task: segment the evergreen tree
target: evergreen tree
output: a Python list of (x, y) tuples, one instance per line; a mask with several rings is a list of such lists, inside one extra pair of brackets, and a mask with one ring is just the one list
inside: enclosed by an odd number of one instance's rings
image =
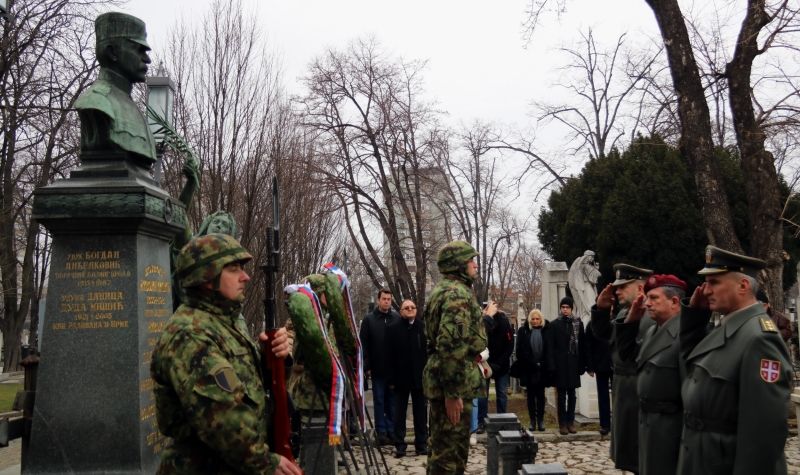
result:
[[(659, 273), (673, 273), (695, 285), (701, 280), (697, 274), (707, 239), (701, 215), (693, 176), (677, 149), (668, 145), (658, 137), (640, 137), (623, 153), (614, 150), (606, 156), (590, 160), (578, 176), (570, 179), (562, 189), (551, 194), (547, 209), (543, 209), (539, 219), (539, 238), (544, 250), (556, 260), (570, 262), (588, 249), (596, 251), (605, 282), (611, 281), (613, 263), (621, 261), (653, 269)], [(728, 202), (732, 209), (735, 229), (744, 246), (748, 246), (746, 237), (749, 224), (742, 174), (738, 156), (730, 150), (720, 149), (716, 153), (723, 177)], [(784, 286), (793, 285), (796, 259), (785, 265)], [(786, 243), (792, 245), (789, 254), (798, 256), (796, 240), (787, 239)], [(783, 183), (781, 194), (787, 197), (789, 188)]]

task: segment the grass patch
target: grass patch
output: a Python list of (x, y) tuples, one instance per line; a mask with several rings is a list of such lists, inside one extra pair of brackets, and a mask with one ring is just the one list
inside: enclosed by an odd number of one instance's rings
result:
[(11, 411), (15, 397), (17, 392), (23, 389), (23, 384), (17, 384), (9, 383), (7, 384), (0, 384), (0, 412)]

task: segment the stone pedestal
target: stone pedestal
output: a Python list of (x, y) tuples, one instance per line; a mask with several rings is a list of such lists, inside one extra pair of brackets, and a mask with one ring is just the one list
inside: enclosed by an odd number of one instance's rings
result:
[(499, 468), (499, 457), (497, 435), (502, 431), (510, 430), (515, 431), (520, 431), (520, 423), (515, 413), (500, 413), (496, 414), (488, 414), (484, 421), (485, 423), (487, 438), (487, 475), (497, 475)]
[(498, 475), (516, 475), (524, 464), (533, 464), (538, 450), (538, 442), (536, 442), (532, 432), (525, 430), (519, 430), (515, 431), (500, 431), (497, 437), (499, 461)]
[(300, 459), (301, 467), (306, 475), (336, 475), (336, 460), (334, 447), (328, 444), (328, 438), (327, 419), (323, 416), (314, 416), (309, 419), (308, 423), (304, 423), (302, 430), (302, 438)]
[(545, 319), (549, 321), (556, 319), (559, 315), (559, 304), (561, 299), (566, 296), (568, 270), (567, 266), (565, 262), (546, 262), (544, 271), (542, 277), (542, 305), (541, 310)]
[(158, 463), (158, 454), (165, 442), (157, 429), (149, 368), (151, 351), (172, 311), (169, 242), (185, 221), (184, 207), (161, 190), (144, 170), (134, 165), (124, 156), (84, 157), (84, 166), (72, 173), (70, 178), (36, 191), (33, 213), (35, 218), (53, 234), (53, 247), (32, 431), (23, 473), (155, 473)]
[(561, 463), (548, 463), (546, 464), (524, 464), (518, 474), (523, 475), (547, 474), (550, 475), (567, 475), (567, 472)]

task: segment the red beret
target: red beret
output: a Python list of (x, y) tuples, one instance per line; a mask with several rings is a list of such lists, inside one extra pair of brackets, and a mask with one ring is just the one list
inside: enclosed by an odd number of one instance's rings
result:
[(657, 274), (649, 277), (645, 283), (644, 290), (646, 292), (659, 287), (669, 286), (681, 289), (685, 292), (687, 289), (687, 285), (684, 281), (673, 275), (669, 274)]

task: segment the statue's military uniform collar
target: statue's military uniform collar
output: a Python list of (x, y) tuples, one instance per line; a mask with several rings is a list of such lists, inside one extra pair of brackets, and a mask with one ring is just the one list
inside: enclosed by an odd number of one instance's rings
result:
[(114, 86), (130, 95), (133, 87), (131, 82), (115, 71), (109, 68), (101, 67), (98, 76), (98, 80), (110, 82)]

